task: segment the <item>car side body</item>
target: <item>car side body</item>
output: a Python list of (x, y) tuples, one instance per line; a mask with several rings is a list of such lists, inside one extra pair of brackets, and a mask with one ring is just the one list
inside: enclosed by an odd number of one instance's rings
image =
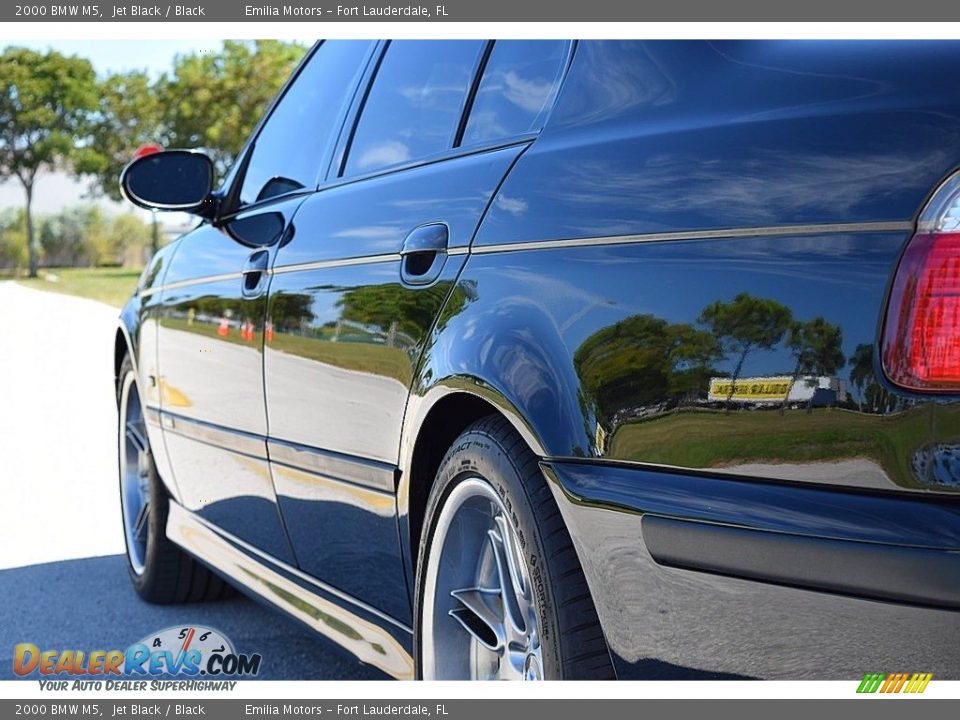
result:
[[(400, 152), (369, 170), (362, 163), (365, 113), (377, 108), (376, 83), (386, 81), (391, 42), (350, 48), (354, 71), (322, 140), (302, 128), (305, 153), (316, 152), (317, 183), (240, 199), (262, 142), (291, 142), (289, 127), (274, 141), (267, 134), (293, 88), (316, 69), (327, 43), (315, 47), (237, 161), (219, 198), (234, 209), (202, 224), (156, 254), (122, 313), (114, 369), (130, 356), (140, 390), (153, 459), (171, 499), (166, 531), (172, 541), (246, 592), (284, 611), (391, 676), (415, 677), (415, 584), (431, 485), (449, 448), (470, 424), (494, 414), (506, 419), (537, 459), (576, 550), (617, 678), (857, 678), (876, 669), (929, 671), (937, 678), (960, 678), (960, 394), (907, 391), (886, 379), (879, 350), (891, 282), (929, 196), (960, 167), (960, 44), (932, 42), (558, 42), (546, 52), (557, 72), (545, 88), (503, 72), (504, 96), (549, 98), (536, 127), (469, 142), (471, 122), (501, 42), (459, 47), (472, 64), (465, 96), (455, 104), (449, 145), (422, 155)], [(761, 313), (766, 332), (720, 321), (737, 307)]]

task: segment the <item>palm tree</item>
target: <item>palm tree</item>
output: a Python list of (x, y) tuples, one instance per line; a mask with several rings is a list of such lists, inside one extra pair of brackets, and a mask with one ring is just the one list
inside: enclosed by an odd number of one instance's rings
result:
[[(832, 376), (847, 363), (842, 351), (842, 332), (840, 327), (827, 322), (821, 315), (810, 321), (793, 323), (787, 334), (786, 344), (792, 351), (796, 359), (790, 389), (795, 384), (801, 373), (819, 376)], [(785, 410), (789, 389), (781, 406), (781, 414)], [(812, 395), (808, 404), (808, 411), (812, 410)]]
[(726, 354), (734, 354), (737, 358), (725, 405), (728, 413), (735, 388), (736, 382), (740, 376), (746, 357), (754, 350), (769, 350), (778, 344), (792, 324), (792, 315), (790, 309), (775, 300), (755, 297), (741, 292), (730, 302), (717, 301), (709, 305), (701, 312), (698, 322), (707, 326), (717, 339)]

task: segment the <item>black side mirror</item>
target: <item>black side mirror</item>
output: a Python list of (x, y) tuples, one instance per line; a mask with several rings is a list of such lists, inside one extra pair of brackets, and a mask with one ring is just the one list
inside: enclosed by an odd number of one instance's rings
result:
[(277, 212), (264, 212), (235, 219), (226, 223), (224, 227), (231, 238), (244, 245), (251, 247), (265, 247), (271, 245), (281, 237), (286, 225), (284, 214)]
[(179, 211), (209, 216), (213, 205), (212, 196), (214, 173), (212, 161), (204, 153), (186, 150), (169, 150), (144, 156), (135, 160), (126, 166), (120, 176), (121, 191), (128, 200), (141, 207), (154, 210)]

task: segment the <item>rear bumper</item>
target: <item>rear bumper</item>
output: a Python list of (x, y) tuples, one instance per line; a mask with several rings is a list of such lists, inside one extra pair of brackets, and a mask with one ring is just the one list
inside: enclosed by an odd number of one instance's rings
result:
[(572, 462), (544, 462), (543, 467), (577, 549), (620, 677), (705, 678), (726, 677), (860, 679), (868, 671), (932, 672), (936, 678), (960, 678), (960, 651), (955, 640), (960, 608), (960, 506), (953, 499), (904, 497), (864, 492), (839, 491), (811, 485), (771, 483), (642, 469), (635, 466)]

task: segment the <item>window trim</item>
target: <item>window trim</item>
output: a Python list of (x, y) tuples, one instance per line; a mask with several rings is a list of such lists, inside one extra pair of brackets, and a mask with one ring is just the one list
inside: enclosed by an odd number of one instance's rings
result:
[[(228, 220), (240, 213), (269, 206), (275, 202), (385, 176), (451, 160), (532, 143), (549, 123), (572, 65), (577, 45), (577, 40), (567, 40), (567, 54), (553, 101), (544, 119), (543, 126), (533, 131), (466, 146), (459, 144), (463, 137), (456, 137), (456, 144), (447, 149), (400, 164), (357, 175), (344, 176), (347, 158), (360, 117), (390, 42), (390, 40), (372, 42), (350, 100), (345, 105), (336, 138), (331, 147), (326, 168), (320, 169), (316, 186), (303, 188), (241, 207), (233, 207), (221, 217)], [(496, 41), (487, 41), (474, 69), (474, 76), (469, 95), (469, 103), (464, 101), (458, 126), (458, 136), (464, 134), (477, 90)], [(308, 59), (312, 57), (323, 41), (319, 41), (311, 49), (268, 109), (238, 157), (237, 166), (246, 161), (246, 154), (252, 151), (259, 135), (273, 111)], [(238, 191), (243, 180), (234, 179)]]
[[(508, 139), (530, 134), (538, 135), (549, 122), (558, 102), (559, 97), (572, 63), (577, 40), (564, 40), (566, 54), (561, 61), (556, 84), (556, 92), (544, 115), (540, 128), (523, 133), (506, 136), (502, 139)], [(479, 75), (475, 80), (475, 86), (470, 103), (461, 119), (461, 125), (457, 146), (471, 148), (484, 146), (488, 141), (466, 145), (462, 145), (464, 135), (469, 121), (476, 95), (483, 79), (482, 75), (486, 70), (487, 63), (495, 48), (496, 42), (502, 42), (498, 40), (492, 43)]]
[(487, 42), (481, 55), (480, 61), (475, 69), (473, 80), (461, 108), (460, 116), (454, 138), (453, 147), (457, 148), (462, 145), (462, 141), (476, 97), (483, 79), (489, 59), (492, 54), (496, 42), (491, 40)]
[(339, 178), (343, 172), (348, 151), (352, 144), (359, 118), (380, 67), (386, 48), (389, 44), (390, 40), (379, 40), (374, 43), (374, 49), (356, 89), (348, 109), (344, 123), (339, 132), (336, 144), (328, 164), (327, 170), (320, 182), (317, 189), (324, 187), (326, 183)]
[(488, 41), (474, 70), (474, 76), (468, 96), (462, 107), (455, 144), (450, 148), (400, 164), (360, 174), (346, 176), (346, 162), (360, 118), (384, 57), (391, 41), (382, 41), (375, 58), (369, 62), (366, 76), (362, 79), (354, 104), (347, 118), (332, 159), (326, 182), (317, 187), (317, 191), (376, 178), (440, 162), (533, 142), (549, 123), (572, 65), (577, 44), (577, 40), (566, 40), (567, 48), (554, 97), (540, 129), (464, 146), (462, 140), (477, 91), (496, 41)]
[(257, 141), (279, 105), (326, 40), (319, 40), (309, 49), (269, 106), (240, 152), (234, 165), (241, 169), (235, 175), (225, 196), (224, 212), (221, 217), (225, 220), (247, 211), (269, 206), (276, 202), (315, 192), (326, 178), (331, 161), (336, 152), (344, 126), (350, 121), (354, 100), (366, 80), (370, 63), (378, 49), (378, 42), (370, 42), (364, 56), (361, 60), (359, 70), (333, 125), (333, 129), (323, 149), (312, 184), (245, 205), (240, 205), (240, 194)]
[(222, 206), (222, 218), (231, 217), (241, 210), (251, 206), (239, 207), (239, 194), (246, 176), (250, 160), (258, 138), (266, 124), (281, 100), (323, 43), (323, 41), (316, 41), (303, 57), (259, 120), (242, 148), (225, 180), (229, 180), (229, 185), (224, 191), (224, 200)]
[(472, 72), (473, 74), (466, 94), (460, 106), (459, 118), (448, 145), (444, 150), (404, 163), (377, 169), (368, 173), (347, 175), (346, 166), (352, 150), (359, 124), (387, 53), (393, 41), (389, 40), (383, 43), (373, 70), (368, 79), (362, 98), (351, 119), (351, 128), (347, 139), (337, 151), (339, 155), (338, 164), (334, 177), (339, 180), (349, 178), (372, 177), (385, 172), (391, 172), (400, 167), (415, 166), (422, 160), (431, 158), (457, 148), (457, 142), (461, 127), (464, 123), (465, 114), (472, 101), (472, 96), (478, 85), (480, 74), (494, 42), (490, 40), (483, 41), (483, 48), (477, 53)]
[(520, 145), (528, 145), (536, 139), (539, 133), (527, 133), (508, 138), (495, 140), (481, 145), (474, 145), (464, 148), (451, 148), (403, 163), (383, 168), (360, 175), (354, 175), (334, 177), (317, 188), (318, 191), (326, 190), (382, 177), (448, 161), (495, 151)]

